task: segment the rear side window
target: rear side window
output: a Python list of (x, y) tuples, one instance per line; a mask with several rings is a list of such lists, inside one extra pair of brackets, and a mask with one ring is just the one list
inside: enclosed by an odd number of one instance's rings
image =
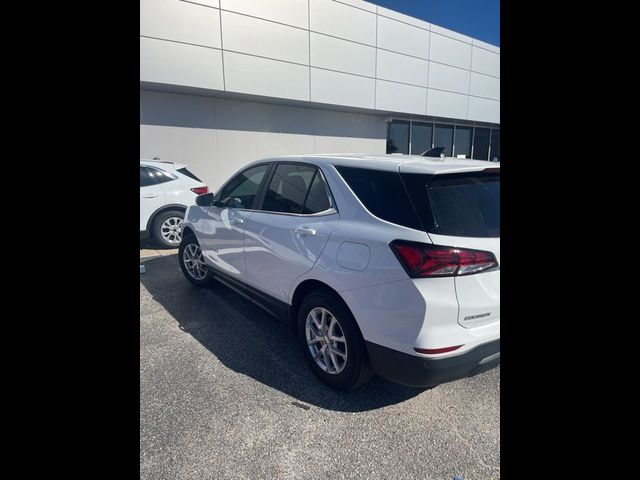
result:
[(442, 235), (485, 238), (500, 237), (500, 173), (488, 172), (474, 172), (470, 173), (443, 175), (401, 174), (403, 180), (419, 215), (428, 232)]
[(314, 166), (295, 164), (279, 164), (276, 169), (267, 189), (261, 210), (274, 212), (303, 214), (310, 214), (322, 212), (330, 208), (330, 202), (326, 185), (318, 169)]
[(316, 169), (316, 172), (313, 178), (303, 209), (303, 214), (312, 214), (322, 212), (331, 208), (331, 203), (327, 185), (319, 169)]
[(141, 166), (140, 167), (140, 187), (144, 187), (149, 186), (154, 184), (153, 180), (151, 179), (149, 175), (148, 168)]
[(201, 182), (200, 178), (199, 178), (194, 174), (191, 172), (186, 168), (181, 168), (176, 170), (178, 171), (178, 172), (191, 178), (196, 181)]
[(176, 176), (165, 171), (150, 167), (140, 166), (140, 176), (141, 186), (148, 186), (152, 185), (165, 183), (176, 179)]
[(336, 166), (337, 170), (368, 211), (377, 217), (395, 224), (423, 231), (423, 227), (408, 196), (398, 172), (388, 171), (383, 171), (352, 167)]

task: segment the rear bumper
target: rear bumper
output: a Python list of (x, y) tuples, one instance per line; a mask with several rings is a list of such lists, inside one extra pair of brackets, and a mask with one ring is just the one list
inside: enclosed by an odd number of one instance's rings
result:
[(460, 355), (443, 358), (428, 358), (404, 353), (370, 342), (366, 342), (368, 353), (373, 369), (378, 375), (394, 382), (410, 386), (425, 387), (432, 387), (444, 383), (482, 373), (496, 367), (500, 364), (500, 339), (482, 344)]

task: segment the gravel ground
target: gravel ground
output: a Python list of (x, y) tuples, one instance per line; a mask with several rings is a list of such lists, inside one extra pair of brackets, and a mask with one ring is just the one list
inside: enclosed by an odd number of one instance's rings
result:
[(140, 277), (140, 374), (141, 388), (140, 433), (141, 479), (427, 479), (453, 479), (455, 475), (465, 480), (496, 479), (500, 477), (499, 413), (500, 367), (483, 374), (427, 390), (400, 386), (378, 378), (352, 393), (336, 392), (319, 383), (308, 368), (287, 327), (228, 288), (217, 284), (207, 289), (198, 289), (186, 281), (179, 269), (175, 250), (141, 251), (141, 262), (147, 269)]

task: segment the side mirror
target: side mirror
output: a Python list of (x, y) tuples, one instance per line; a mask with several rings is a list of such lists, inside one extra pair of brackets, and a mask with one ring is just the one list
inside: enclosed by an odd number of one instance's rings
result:
[(204, 207), (211, 206), (212, 206), (214, 202), (214, 194), (212, 193), (208, 193), (206, 194), (198, 195), (196, 198), (196, 205)]

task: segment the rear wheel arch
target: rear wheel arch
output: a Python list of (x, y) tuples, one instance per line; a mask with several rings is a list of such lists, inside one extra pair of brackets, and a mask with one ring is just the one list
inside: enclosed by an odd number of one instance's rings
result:
[(153, 225), (156, 218), (161, 214), (167, 211), (175, 210), (179, 210), (184, 214), (187, 208), (185, 205), (179, 204), (167, 204), (159, 208), (151, 214), (147, 222), (147, 231), (151, 231)]
[(363, 339), (361, 330), (358, 321), (345, 301), (337, 291), (327, 284), (321, 281), (313, 279), (307, 279), (300, 283), (296, 288), (292, 297), (291, 310), (291, 325), (295, 330), (299, 310), (305, 297), (314, 290), (325, 290), (332, 294), (354, 318), (360, 334)]

